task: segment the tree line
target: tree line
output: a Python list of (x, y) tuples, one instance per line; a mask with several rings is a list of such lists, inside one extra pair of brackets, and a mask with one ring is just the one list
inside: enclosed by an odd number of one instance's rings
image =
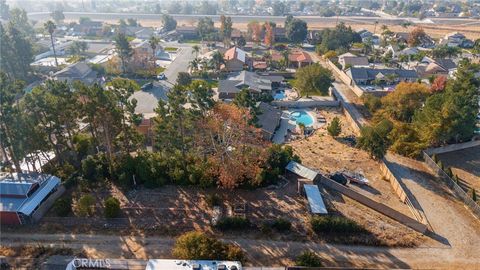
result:
[(480, 70), (480, 65), (462, 61), (459, 66), (454, 78), (447, 81), (445, 77), (437, 77), (430, 87), (420, 83), (400, 83), (393, 92), (382, 98), (367, 95), (364, 99), (366, 108), (372, 113), (372, 125), (363, 128), (358, 143), (360, 147), (370, 152), (373, 157), (382, 158), (388, 149), (400, 154), (410, 157), (418, 157), (423, 149), (442, 145), (448, 143), (455, 143), (470, 140), (474, 134), (476, 122), (476, 116), (479, 110), (478, 92), (480, 81), (474, 74)]
[[(18, 171), (23, 160), (35, 161), (46, 158), (49, 163), (44, 169), (65, 179), (76, 173), (91, 183), (108, 179), (127, 189), (141, 183), (152, 188), (166, 183), (187, 184), (206, 186), (219, 186), (227, 188), (264, 186), (275, 182), (285, 166), (292, 159), (297, 159), (291, 148), (273, 145), (263, 140), (259, 129), (251, 125), (249, 111), (243, 107), (214, 102), (210, 85), (206, 81), (196, 80), (187, 85), (176, 85), (169, 93), (166, 101), (160, 100), (156, 110), (154, 138), (155, 143), (153, 152), (144, 151), (144, 137), (135, 129), (141, 120), (141, 115), (135, 113), (136, 100), (130, 97), (140, 87), (129, 79), (115, 78), (104, 86), (96, 84), (88, 86), (78, 82), (70, 85), (65, 82), (49, 80), (24, 95), (23, 91), (24, 83), (10, 78), (2, 73), (0, 77), (1, 94), (0, 125), (1, 153), (11, 161), (5, 168)], [(42, 169), (31, 167), (31, 171)], [(54, 159), (50, 153), (56, 154)]]

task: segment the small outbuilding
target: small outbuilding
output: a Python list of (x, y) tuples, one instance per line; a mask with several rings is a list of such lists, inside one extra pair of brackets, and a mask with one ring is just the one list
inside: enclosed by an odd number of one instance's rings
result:
[(312, 214), (322, 214), (320, 215), (328, 214), (326, 207), (317, 185), (304, 185), (305, 193), (309, 204), (310, 210)]
[(48, 199), (54, 194), (62, 193), (63, 188), (57, 193), (60, 187), (60, 179), (54, 176), (34, 173), (24, 174), (5, 174), (0, 177), (0, 218), (1, 224), (10, 225), (18, 225), (27, 224), (37, 220), (53, 203), (54, 199)]

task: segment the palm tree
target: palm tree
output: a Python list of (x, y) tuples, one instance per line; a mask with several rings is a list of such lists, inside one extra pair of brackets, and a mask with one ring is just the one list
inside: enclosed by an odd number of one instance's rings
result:
[(288, 68), (289, 64), (289, 60), (290, 50), (288, 49), (284, 49), (286, 50), (282, 51), (282, 56), (283, 54), (285, 64), (285, 68)]
[(44, 28), (50, 35), (51, 43), (55, 60), (55, 63), (58, 68), (58, 62), (55, 49), (54, 43), (53, 34), (56, 28), (56, 26), (54, 22), (50, 20), (44, 24)]
[(376, 32), (376, 28), (379, 22), (377, 21), (375, 21), (374, 24), (374, 29), (373, 33), (375, 36)]
[(195, 45), (191, 48), (193, 49), (192, 53), (195, 53), (195, 58), (198, 58), (198, 55), (200, 51), (200, 46), (196, 45)]
[(220, 65), (225, 62), (224, 61), (223, 55), (218, 51), (215, 51), (212, 55), (211, 61), (210, 59), (212, 65), (215, 69), (215, 71), (219, 71), (220, 69)]
[(194, 59), (193, 60), (189, 62), (189, 67), (192, 72), (198, 71), (199, 67), (199, 65), (200, 61), (196, 58)]
[(154, 70), (156, 67), (156, 50), (160, 41), (157, 37), (153, 36), (151, 36), (149, 40), (149, 44), (152, 49), (153, 57), (153, 64)]

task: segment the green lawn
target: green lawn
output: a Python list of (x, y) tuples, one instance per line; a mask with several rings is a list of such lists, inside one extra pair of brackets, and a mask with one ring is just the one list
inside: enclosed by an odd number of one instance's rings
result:
[(164, 51), (174, 52), (178, 50), (178, 48), (174, 47), (166, 47), (165, 46)]

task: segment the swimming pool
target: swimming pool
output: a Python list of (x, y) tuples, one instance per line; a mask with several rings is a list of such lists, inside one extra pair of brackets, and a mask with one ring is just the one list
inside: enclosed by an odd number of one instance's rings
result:
[(303, 110), (298, 110), (300, 111), (295, 111), (290, 114), (293, 121), (294, 119), (296, 123), (299, 124), (301, 123), (306, 126), (312, 126), (314, 122), (314, 120), (312, 116), (305, 111)]
[(277, 90), (273, 96), (274, 100), (282, 100), (286, 97), (285, 92), (286, 91), (280, 90), (278, 92)]

